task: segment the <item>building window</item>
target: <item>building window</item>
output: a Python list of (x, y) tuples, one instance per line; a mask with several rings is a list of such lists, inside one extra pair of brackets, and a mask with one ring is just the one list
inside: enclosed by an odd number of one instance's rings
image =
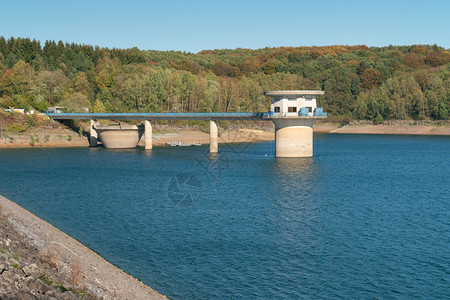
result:
[(295, 112), (293, 113), (297, 112), (297, 107), (288, 107), (288, 112)]
[(275, 113), (279, 113), (280, 111), (280, 107), (274, 107), (274, 111)]
[(298, 99), (296, 98), (288, 98), (288, 101), (295, 101)]
[(312, 107), (307, 107), (309, 112), (311, 113), (312, 111)]
[(314, 99), (312, 98), (305, 98), (306, 101), (312, 101)]

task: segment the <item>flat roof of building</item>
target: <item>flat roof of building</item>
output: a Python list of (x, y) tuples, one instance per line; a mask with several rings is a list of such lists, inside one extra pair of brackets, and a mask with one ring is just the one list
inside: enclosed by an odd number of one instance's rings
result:
[(286, 90), (282, 91), (266, 91), (265, 90), (264, 95), (269, 96), (294, 96), (313, 95), (324, 95), (324, 91), (312, 90)]

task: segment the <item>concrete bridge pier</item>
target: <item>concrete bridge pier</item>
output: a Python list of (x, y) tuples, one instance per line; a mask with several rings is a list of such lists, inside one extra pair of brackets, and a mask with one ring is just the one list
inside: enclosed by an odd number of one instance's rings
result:
[(90, 130), (89, 143), (90, 147), (97, 147), (98, 137), (97, 131), (93, 127), (99, 123), (95, 120), (91, 119), (90, 122)]
[(210, 134), (209, 138), (210, 146), (210, 153), (217, 153), (218, 151), (218, 130), (217, 123), (214, 121), (210, 120)]
[(316, 119), (312, 118), (298, 119), (299, 118), (287, 119), (273, 119), (275, 126), (275, 151), (276, 157), (313, 157), (313, 125)]
[(149, 120), (145, 120), (144, 123), (145, 129), (144, 138), (145, 146), (145, 150), (152, 150), (152, 125), (150, 121)]

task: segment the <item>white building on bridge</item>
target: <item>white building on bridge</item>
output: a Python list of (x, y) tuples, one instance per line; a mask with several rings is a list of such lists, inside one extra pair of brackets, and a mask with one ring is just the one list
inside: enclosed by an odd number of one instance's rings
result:
[(301, 90), (295, 91), (268, 91), (263, 94), (271, 97), (271, 109), (274, 117), (304, 116), (314, 116), (315, 109), (317, 108), (317, 96), (324, 95), (324, 91), (306, 90)]

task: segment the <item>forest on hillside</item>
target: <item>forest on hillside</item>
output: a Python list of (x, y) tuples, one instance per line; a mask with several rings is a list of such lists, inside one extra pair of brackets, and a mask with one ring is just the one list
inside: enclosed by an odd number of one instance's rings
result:
[(50, 41), (44, 43), (26, 38), (0, 37), (0, 107), (6, 108), (10, 107), (43, 110), (52, 105), (61, 105), (73, 112), (89, 111), (94, 112), (210, 112), (267, 111), (270, 107), (268, 98), (262, 94), (266, 90), (312, 89), (325, 91), (325, 96), (319, 97), (319, 103), (331, 116), (344, 118), (373, 120), (377, 122), (392, 119), (427, 119), (444, 120), (449, 118), (450, 100), (450, 50), (434, 45), (422, 45), (375, 47), (359, 46), (294, 47), (223, 50), (205, 50), (195, 54), (178, 51), (160, 51), (132, 49), (109, 49), (96, 46)]

